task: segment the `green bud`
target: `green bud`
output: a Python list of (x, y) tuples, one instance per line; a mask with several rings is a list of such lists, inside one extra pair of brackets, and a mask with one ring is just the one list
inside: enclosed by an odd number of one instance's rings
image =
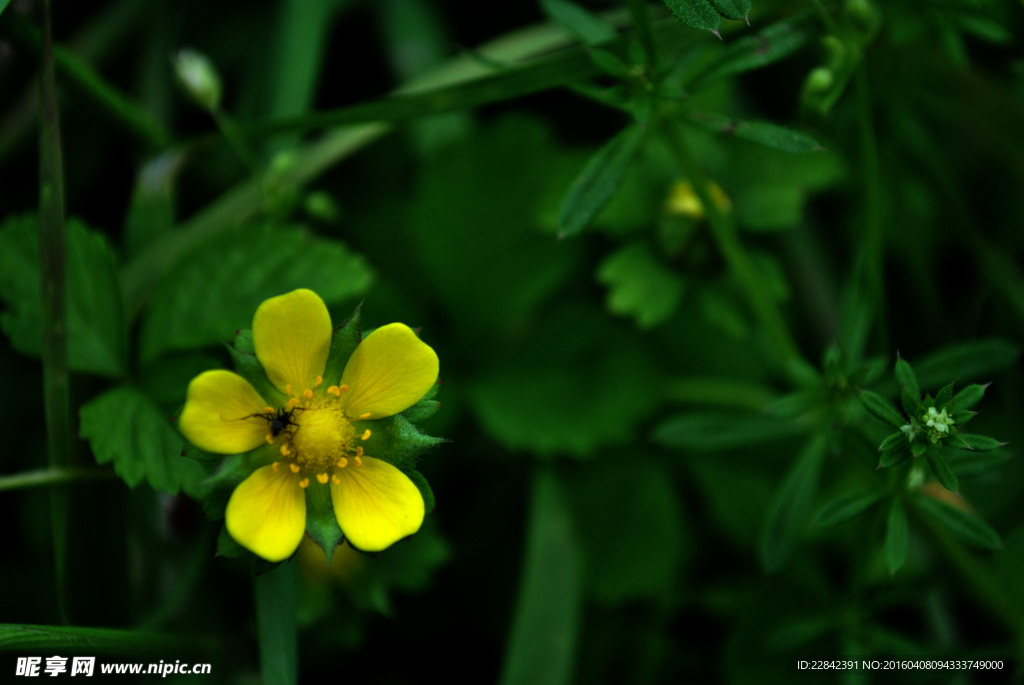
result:
[(851, 26), (866, 40), (873, 38), (878, 29), (881, 22), (881, 18), (877, 10), (869, 0), (846, 0), (843, 11)]
[(182, 48), (172, 60), (176, 77), (186, 92), (195, 102), (208, 111), (213, 111), (218, 108), (221, 95), (221, 84), (219, 76), (212, 64), (206, 56), (190, 48)]
[(805, 92), (810, 93), (823, 93), (829, 90), (832, 86), (834, 82), (834, 73), (829, 69), (825, 67), (818, 67), (811, 71), (805, 83)]

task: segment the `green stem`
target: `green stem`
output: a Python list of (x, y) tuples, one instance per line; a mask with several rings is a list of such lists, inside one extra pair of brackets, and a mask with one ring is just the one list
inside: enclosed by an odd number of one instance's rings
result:
[(66, 467), (68, 468), (52, 468), (4, 476), (0, 476), (0, 491), (12, 490), (53, 485), (77, 481), (107, 479), (113, 477), (113, 472), (107, 469)]
[(39, 51), (45, 67), (46, 60), (54, 61), (63, 75), (124, 124), (128, 130), (153, 148), (162, 149), (170, 144), (172, 137), (169, 132), (160, 125), (152, 115), (108, 83), (90, 66), (71, 52), (58, 46), (53, 46), (50, 36), (41, 37), (38, 31), (21, 18), (11, 21), (12, 32), (16, 40), (29, 49)]
[(888, 349), (888, 340), (883, 265), (884, 256), (881, 200), (882, 188), (877, 139), (874, 124), (870, 92), (865, 65), (863, 62), (854, 74), (860, 126), (865, 202), (865, 281), (874, 312), (876, 339), (880, 349)]
[(260, 163), (258, 157), (250, 145), (237, 124), (232, 117), (217, 107), (209, 112), (229, 145), (246, 167), (251, 174), (256, 175), (260, 173)]
[[(69, 380), (67, 364), (64, 197), (59, 121), (52, 42), (50, 2), (46, 0), (44, 7), (44, 27), (40, 84), (40, 202), (39, 215), (42, 305), (42, 354), (45, 412), (48, 437), (48, 462), (50, 469), (64, 469), (70, 464), (71, 430), (69, 403)], [(57, 584), (57, 599), (62, 611), (65, 604), (65, 568), (67, 493), (63, 487), (51, 490), (51, 511)]]
[(648, 69), (653, 72), (657, 67), (657, 53), (651, 25), (650, 7), (647, 0), (629, 0), (629, 9), (632, 17), (634, 29), (643, 48)]
[(692, 179), (694, 188), (705, 210), (712, 233), (721, 253), (738, 284), (742, 289), (755, 316), (761, 324), (768, 339), (783, 362), (786, 374), (796, 383), (803, 384), (808, 378), (811, 367), (802, 357), (776, 305), (744, 248), (730, 219), (718, 206), (711, 196), (708, 176), (693, 156), (681, 131), (671, 122), (666, 121), (663, 126), (669, 146), (686, 176)]
[(286, 562), (269, 572), (254, 578), (256, 620), (259, 643), (261, 670), (264, 682), (279, 685), (296, 685), (298, 678), (297, 650), (298, 646), (296, 600), (296, 562)]
[(663, 396), (668, 401), (684, 403), (733, 407), (753, 410), (761, 412), (765, 411), (776, 398), (775, 394), (768, 388), (760, 384), (724, 378), (704, 377), (669, 379), (664, 385)]

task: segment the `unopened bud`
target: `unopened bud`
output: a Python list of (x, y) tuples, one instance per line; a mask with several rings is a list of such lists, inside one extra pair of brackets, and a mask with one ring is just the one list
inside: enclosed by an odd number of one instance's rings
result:
[(190, 48), (182, 48), (172, 60), (177, 79), (186, 92), (195, 102), (208, 111), (213, 111), (218, 108), (221, 95), (221, 84), (219, 76), (212, 64), (206, 56)]

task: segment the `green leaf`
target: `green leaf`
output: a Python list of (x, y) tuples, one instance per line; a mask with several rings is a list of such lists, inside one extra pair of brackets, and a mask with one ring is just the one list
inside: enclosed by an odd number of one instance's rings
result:
[(970, 410), (981, 401), (989, 384), (982, 385), (978, 384), (972, 384), (964, 388), (951, 399), (952, 407), (955, 411), (961, 411)]
[(646, 243), (637, 242), (626, 245), (607, 257), (598, 268), (597, 278), (609, 287), (607, 306), (612, 313), (635, 318), (638, 326), (642, 329), (652, 328), (668, 320), (678, 308), (684, 289), (684, 281), (659, 261)]
[(310, 479), (310, 483), (305, 490), (307, 515), (306, 524), (306, 533), (324, 552), (327, 564), (330, 565), (334, 552), (343, 539), (343, 535), (337, 521), (331, 497), (330, 486), (327, 482), (323, 484), (314, 479)]
[[(910, 394), (914, 398), (915, 408), (920, 399), (921, 393), (917, 378), (913, 370), (907, 361), (901, 358), (897, 359), (895, 367), (895, 375), (901, 393), (905, 392)], [(909, 414), (913, 415), (910, 409), (904, 408)]]
[(136, 630), (122, 630), (102, 628), (15, 624), (0, 624), (0, 651), (11, 652), (50, 653), (57, 652), (81, 654), (113, 654), (117, 655), (138, 654), (172, 653), (184, 651), (192, 652), (198, 650), (199, 644), (195, 638)]
[(130, 256), (136, 254), (154, 241), (168, 235), (174, 228), (174, 188), (178, 174), (184, 165), (185, 157), (184, 153), (177, 151), (164, 153), (146, 162), (140, 170), (132, 196), (125, 225), (123, 242), (125, 253)]
[[(119, 378), (125, 370), (125, 333), (121, 296), (114, 255), (105, 237), (71, 218), (66, 225), (67, 348), (68, 365), (71, 370)], [(0, 239), (5, 247), (0, 252), (0, 297), (7, 302), (7, 309), (0, 314), (0, 327), (9, 337), (16, 350), (26, 355), (39, 356), (41, 347), (41, 287), (38, 219), (33, 215), (9, 217), (0, 227)]]
[(541, 0), (540, 6), (549, 19), (561, 24), (575, 34), (586, 44), (593, 45), (615, 38), (617, 34), (614, 28), (579, 5), (568, 0)]
[(591, 222), (617, 191), (645, 135), (645, 128), (634, 123), (614, 137), (592, 156), (577, 177), (565, 197), (560, 210), (558, 223), (560, 232), (568, 236), (576, 235)]
[(200, 482), (207, 477), (199, 462), (180, 456), (184, 440), (146, 396), (133, 388), (120, 387), (108, 391), (84, 405), (80, 412), (80, 436), (88, 440), (98, 463), (112, 463), (116, 472), (129, 486), (134, 487), (144, 480), (154, 489), (174, 494), (181, 490), (194, 497), (201, 497), (206, 489)]
[(10, 0), (0, 0), (0, 13), (1, 15), (10, 2)]
[(935, 397), (935, 406), (940, 409), (952, 400), (956, 381), (953, 381), (942, 387)]
[(903, 502), (900, 498), (894, 496), (887, 521), (886, 535), (884, 546), (885, 560), (890, 574), (894, 574), (905, 564), (909, 549), (909, 530), (907, 517)]
[(982, 549), (991, 550), (998, 550), (1002, 548), (1002, 542), (998, 533), (981, 518), (956, 507), (951, 506), (926, 496), (920, 496), (913, 499), (916, 506), (928, 516), (950, 530), (963, 540)]
[(825, 150), (818, 142), (806, 134), (767, 122), (737, 120), (721, 114), (695, 111), (689, 113), (688, 120), (716, 133), (746, 140), (785, 152), (800, 153)]
[(653, 430), (652, 440), (666, 446), (688, 450), (715, 451), (750, 446), (773, 440), (793, 437), (805, 433), (807, 429), (798, 422), (782, 420), (758, 414), (748, 414), (717, 412), (695, 412), (678, 415), (663, 422)]
[(538, 469), (535, 475), (527, 529), (527, 543), (521, 585), (500, 681), (501, 685), (566, 685), (571, 681), (576, 640), (582, 608), (582, 553), (575, 533), (572, 515), (560, 483), (549, 469)]
[(748, 16), (751, 9), (751, 0), (710, 0), (717, 11), (723, 16), (729, 19), (738, 20), (743, 20)]
[(721, 18), (719, 14), (708, 0), (663, 0), (665, 4), (678, 19), (692, 28), (711, 31), (717, 33)]
[(763, 67), (782, 59), (802, 48), (818, 35), (818, 31), (815, 20), (809, 12), (801, 12), (768, 27), (753, 36), (748, 36), (721, 47), (715, 56), (691, 77), (685, 87), (688, 92), (695, 93), (725, 78)]
[(925, 453), (932, 470), (938, 480), (947, 490), (959, 494), (959, 483), (958, 479), (945, 458), (938, 450), (933, 448), (927, 450)]
[(904, 388), (900, 394), (900, 400), (901, 406), (907, 416), (919, 418), (924, 409), (919, 395)]
[(878, 451), (880, 455), (879, 460), (878, 468), (889, 468), (905, 461), (910, 454), (910, 444), (907, 434), (901, 431), (897, 431), (886, 438), (879, 447)]
[(313, 289), (329, 306), (361, 294), (369, 287), (373, 275), (362, 257), (354, 254), (339, 241), (311, 236), (306, 230), (295, 227), (260, 226), (229, 232), (209, 241), (186, 258), (159, 287), (152, 300), (142, 327), (140, 346), (142, 360), (151, 360), (168, 351), (197, 348), (222, 341), (234, 330), (249, 328), (256, 308), (266, 299), (303, 287)]
[(901, 428), (908, 423), (906, 419), (883, 398), (874, 392), (862, 389), (859, 393), (859, 398), (869, 412), (877, 418), (895, 428)]
[(820, 509), (814, 518), (814, 525), (821, 528), (835, 526), (852, 518), (869, 508), (884, 496), (885, 492), (871, 491), (862, 491), (841, 497), (827, 504)]
[(1006, 444), (988, 436), (959, 432), (956, 436), (968, 445), (967, 449), (983, 452), (986, 452), (998, 449)]
[(819, 435), (810, 439), (793, 465), (769, 506), (760, 537), (760, 558), (765, 571), (772, 572), (781, 568), (789, 558), (807, 529), (810, 507), (816, 495), (821, 469), (826, 452), (826, 442)]
[(982, 452), (952, 451), (944, 455), (950, 466), (959, 478), (969, 478), (981, 476), (995, 471), (1010, 459), (1010, 454), (1004, 450), (998, 449), (992, 451)]
[(936, 387), (952, 378), (962, 381), (973, 380), (987, 376), (989, 377), (1014, 365), (1020, 353), (1020, 347), (1011, 341), (1000, 339), (989, 339), (964, 343), (945, 348), (926, 357), (916, 364), (918, 377), (921, 387), (928, 388)]
[(574, 520), (587, 522), (577, 531), (586, 554), (585, 575), (589, 594), (601, 602), (615, 604), (633, 600), (662, 598), (672, 593), (678, 578), (688, 539), (672, 477), (660, 463), (630, 450), (628, 459), (616, 454), (590, 462), (572, 477), (570, 492), (573, 496)]

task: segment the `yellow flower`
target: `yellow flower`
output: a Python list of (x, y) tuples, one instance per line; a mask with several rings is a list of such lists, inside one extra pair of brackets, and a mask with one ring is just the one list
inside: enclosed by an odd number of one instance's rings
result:
[(268, 561), (281, 561), (293, 555), (306, 529), (307, 498), (329, 496), (340, 530), (353, 546), (366, 551), (379, 551), (419, 529), (424, 518), (424, 500), (417, 486), (396, 466), (364, 453), (363, 445), (373, 432), (365, 423), (398, 414), (419, 401), (437, 380), (439, 364), (436, 354), (405, 324), (394, 323), (376, 329), (357, 346), (339, 378), (323, 378), (331, 349), (332, 327), (328, 310), (319, 296), (308, 290), (298, 290), (264, 301), (255, 313), (252, 330), (255, 353), (274, 389), (275, 397), (265, 398), (244, 377), (224, 369), (204, 372), (191, 381), (179, 425), (184, 436), (199, 449), (218, 454), (241, 454), (261, 447), (272, 455), (233, 490), (225, 514), (227, 531), (239, 544)]

